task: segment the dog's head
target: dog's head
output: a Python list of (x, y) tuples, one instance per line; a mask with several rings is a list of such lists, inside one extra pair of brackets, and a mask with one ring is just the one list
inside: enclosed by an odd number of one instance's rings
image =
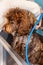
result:
[(7, 33), (8, 32), (10, 32), (10, 33), (15, 31), (21, 35), (24, 35), (29, 33), (33, 26), (36, 20), (36, 19), (32, 13), (24, 9), (16, 8), (13, 8), (9, 9), (5, 16), (6, 20), (7, 18), (8, 23), (9, 24), (5, 25)]

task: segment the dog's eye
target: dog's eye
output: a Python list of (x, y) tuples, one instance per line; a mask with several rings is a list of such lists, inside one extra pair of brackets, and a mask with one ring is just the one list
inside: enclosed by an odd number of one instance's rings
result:
[(12, 21), (11, 24), (14, 24)]

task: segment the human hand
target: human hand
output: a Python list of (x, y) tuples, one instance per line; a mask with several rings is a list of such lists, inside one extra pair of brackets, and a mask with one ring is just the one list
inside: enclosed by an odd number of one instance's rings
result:
[(39, 24), (39, 25), (36, 26), (36, 30), (40, 28), (41, 26), (42, 19)]

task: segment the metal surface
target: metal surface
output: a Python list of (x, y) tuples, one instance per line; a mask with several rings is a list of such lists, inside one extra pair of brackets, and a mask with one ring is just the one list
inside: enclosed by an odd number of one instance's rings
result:
[(15, 49), (13, 52), (13, 50), (9, 44), (3, 39), (4, 38), (0, 36), (0, 42), (1, 44), (10, 55), (13, 59), (18, 65), (27, 65), (27, 64), (15, 51)]
[(3, 47), (0, 43), (0, 65), (3, 65)]

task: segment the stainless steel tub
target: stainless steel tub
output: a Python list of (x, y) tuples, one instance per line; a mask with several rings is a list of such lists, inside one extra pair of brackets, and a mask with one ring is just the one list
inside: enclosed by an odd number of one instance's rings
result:
[(17, 54), (15, 50), (13, 50), (9, 44), (9, 42), (8, 44), (4, 38), (0, 36), (0, 45), (2, 48), (1, 49), (2, 53), (1, 57), (0, 61), (1, 59), (1, 64), (4, 65), (27, 65), (25, 61)]

